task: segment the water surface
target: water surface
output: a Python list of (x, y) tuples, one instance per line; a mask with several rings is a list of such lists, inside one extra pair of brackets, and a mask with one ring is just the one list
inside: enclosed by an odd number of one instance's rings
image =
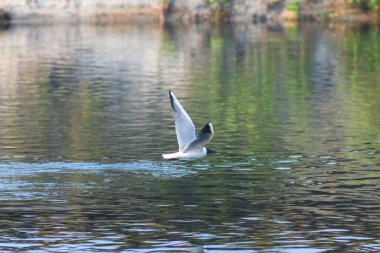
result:
[[(380, 75), (380, 34), (377, 28), (320, 27), (315, 25), (287, 28), (272, 26), (239, 25), (212, 29), (204, 26), (177, 27), (121, 26), (16, 26), (0, 32), (0, 192), (0, 251), (5, 252), (299, 252), (305, 253), (328, 252), (380, 252)], [(216, 135), (208, 147), (219, 152), (198, 162), (162, 161), (161, 154), (177, 150), (177, 145), (168, 96), (168, 89), (173, 90), (199, 129), (207, 122), (213, 122)]]

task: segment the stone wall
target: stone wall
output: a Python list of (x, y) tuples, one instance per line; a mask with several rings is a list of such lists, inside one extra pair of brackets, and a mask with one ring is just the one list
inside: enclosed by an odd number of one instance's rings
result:
[(255, 19), (260, 20), (264, 19), (264, 14), (268, 16), (268, 0), (230, 0), (228, 4), (217, 4), (219, 3), (207, 4), (205, 0), (0, 0), (0, 9), (4, 10), (12, 18), (12, 22), (19, 23), (45, 23), (68, 22), (72, 23), (89, 22), (104, 22), (106, 23), (130, 21), (155, 22), (164, 20), (168, 21), (197, 22), (212, 20), (220, 14), (224, 14), (233, 20), (238, 21), (243, 21)]
[[(360, 16), (363, 20), (368, 19), (369, 15), (350, 8), (346, 0), (229, 0), (223, 5), (215, 1), (211, 4), (206, 0), (0, 0), (0, 24), (1, 17), (10, 17), (14, 23), (60, 23), (64, 22), (75, 23), (87, 22), (104, 23), (127, 22), (166, 22), (200, 22), (220, 20), (222, 18), (235, 22), (249, 22), (258, 23), (272, 20), (279, 21), (289, 20), (294, 21), (300, 18), (318, 20), (326, 17), (330, 19), (354, 19)], [(300, 5), (299, 11), (294, 11), (290, 6), (296, 2)]]
[(0, 9), (9, 14), (13, 22), (26, 23), (38, 23), (71, 22), (75, 23), (82, 22), (105, 22), (140, 21), (146, 22), (149, 21), (156, 21), (160, 20), (162, 13), (162, 0), (80, 0), (0, 0)]

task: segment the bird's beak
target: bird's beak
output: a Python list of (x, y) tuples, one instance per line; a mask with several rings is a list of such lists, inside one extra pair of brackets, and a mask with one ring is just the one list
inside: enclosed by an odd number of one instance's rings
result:
[(217, 152), (208, 148), (206, 148), (207, 150), (207, 154), (217, 153)]

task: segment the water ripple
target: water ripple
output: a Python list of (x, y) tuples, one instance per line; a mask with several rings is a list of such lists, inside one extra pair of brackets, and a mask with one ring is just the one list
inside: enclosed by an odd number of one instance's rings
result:
[(0, 177), (5, 177), (27, 175), (35, 173), (57, 173), (74, 172), (79, 171), (82, 173), (93, 173), (106, 172), (110, 173), (115, 172), (122, 172), (147, 173), (156, 176), (174, 176), (172, 177), (188, 175), (194, 172), (186, 168), (186, 166), (180, 163), (175, 164), (164, 162), (156, 162), (140, 161), (142, 162), (124, 163), (115, 163), (111, 164), (101, 163), (90, 163), (86, 162), (84, 163), (74, 162), (75, 163), (64, 162), (31, 163), (17, 162), (6, 162), (0, 163)]

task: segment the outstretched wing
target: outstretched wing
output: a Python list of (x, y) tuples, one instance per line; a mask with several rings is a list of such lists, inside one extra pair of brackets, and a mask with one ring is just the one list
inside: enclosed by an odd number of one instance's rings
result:
[(200, 152), (207, 143), (212, 139), (214, 134), (213, 127), (211, 123), (207, 123), (203, 128), (200, 133), (196, 136), (196, 139), (192, 142), (185, 148), (183, 152), (190, 152), (188, 151)]
[(174, 111), (173, 116), (174, 114), (176, 133), (179, 147), (179, 151), (183, 152), (186, 147), (187, 146), (193, 141), (195, 140), (196, 136), (195, 131), (195, 127), (191, 119), (179, 102), (172, 92), (170, 90), (169, 93), (171, 105)]

